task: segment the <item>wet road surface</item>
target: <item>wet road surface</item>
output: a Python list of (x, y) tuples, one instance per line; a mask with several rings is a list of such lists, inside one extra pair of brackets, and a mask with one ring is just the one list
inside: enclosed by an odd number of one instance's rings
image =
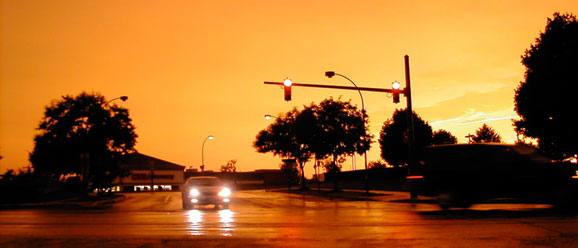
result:
[(106, 210), (60, 210), (50, 209), (6, 210), (0, 211), (0, 247), (321, 247), (375, 247), (382, 246), (405, 247), (578, 247), (578, 214), (574, 212), (556, 212), (547, 205), (517, 204), (479, 204), (469, 209), (442, 211), (435, 205), (426, 202), (410, 203), (395, 200), (407, 198), (407, 193), (386, 192), (370, 200), (331, 199), (259, 190), (236, 192), (230, 209), (215, 209), (211, 206), (188, 210), (181, 210), (180, 192), (126, 193), (125, 200)]

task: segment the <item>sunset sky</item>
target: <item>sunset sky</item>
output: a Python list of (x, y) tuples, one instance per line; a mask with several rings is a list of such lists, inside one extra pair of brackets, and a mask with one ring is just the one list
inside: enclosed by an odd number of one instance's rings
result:
[[(201, 163), (201, 145), (207, 135), (215, 135), (205, 146), (206, 170), (217, 170), (231, 159), (237, 159), (238, 171), (279, 168), (280, 158), (256, 152), (252, 145), (257, 133), (272, 122), (264, 119), (265, 114), (275, 115), (331, 97), (339, 97), (361, 106), (358, 92), (294, 87), (292, 102), (283, 102), (283, 90), (278, 86), (264, 85), (263, 81), (280, 81), (290, 77), (295, 82), (351, 86), (343, 77), (325, 78), (324, 71), (331, 70), (346, 75), (360, 86), (389, 88), (394, 80), (404, 85), (404, 55), (409, 55), (410, 61), (414, 110), (436, 130), (445, 128), (465, 143), (467, 133), (473, 133), (485, 123), (496, 130), (507, 143), (516, 140), (511, 119), (518, 117), (514, 110), (514, 90), (523, 79), (525, 70), (520, 57), (544, 29), (547, 19), (557, 12), (578, 14), (578, 0), (511, 0), (457, 1), (436, 0), (380, 1), (322, 1), (308, 0), (276, 1), (164, 1), (128, 0), (110, 1), (2, 0), (1, 10), (0, 135), (0, 171), (28, 166), (28, 153), (33, 150), (33, 138), (46, 106), (63, 95), (76, 95), (84, 91), (101, 93), (109, 100), (126, 94), (129, 100), (114, 102), (129, 109), (138, 136), (137, 150), (141, 153), (197, 169)], [(396, 108), (406, 108), (405, 97), (396, 105), (387, 94), (365, 92), (364, 96), (374, 142), (368, 155), (369, 161), (378, 160), (380, 152), (378, 137), (382, 126)], [(363, 156), (357, 156), (357, 168), (363, 168)], [(352, 160), (343, 163), (343, 170), (352, 169)], [(313, 171), (310, 163), (306, 170)]]

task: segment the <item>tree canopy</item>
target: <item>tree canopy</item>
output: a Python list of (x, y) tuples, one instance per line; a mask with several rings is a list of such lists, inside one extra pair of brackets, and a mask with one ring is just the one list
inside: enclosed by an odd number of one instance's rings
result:
[(294, 109), (277, 117), (271, 125), (258, 133), (254, 145), (258, 152), (264, 153), (271, 152), (276, 155), (296, 159), (303, 173), (304, 164), (314, 155), (318, 160), (327, 160), (326, 169), (329, 173), (339, 171), (339, 163), (344, 155), (361, 154), (369, 149), (371, 141), (371, 135), (367, 133), (367, 117), (350, 103), (330, 98), (325, 100), (318, 104), (313, 104), (306, 106), (301, 111)]
[(491, 143), (493, 142), (498, 143), (502, 142), (501, 137), (498, 133), (496, 133), (494, 129), (485, 124), (483, 124), (476, 132), (475, 136), (471, 140), (475, 143)]
[(103, 96), (99, 94), (84, 93), (77, 96), (68, 95), (46, 107), (44, 115), (37, 129), (39, 132), (34, 139), (35, 146), (29, 157), (35, 172), (57, 176), (71, 174), (83, 175), (85, 181), (91, 184), (92, 188), (105, 187), (122, 172), (118, 167), (118, 159), (123, 155), (134, 152), (137, 137), (127, 109), (114, 105), (109, 105)]
[(578, 107), (575, 100), (578, 89), (578, 23), (575, 15), (555, 13), (553, 18), (548, 18), (546, 28), (535, 41), (522, 57), (522, 63), (526, 66), (525, 81), (521, 82), (516, 90), (515, 101), (515, 109), (520, 117), (520, 120), (514, 122), (518, 134), (537, 139), (540, 149), (552, 155), (560, 157), (566, 154), (570, 155), (578, 153), (578, 131), (575, 127), (574, 114)]
[(311, 130), (313, 130), (312, 135), (311, 149), (315, 154), (318, 159), (326, 158), (330, 157), (333, 162), (337, 162), (340, 156), (347, 155), (352, 155), (355, 153), (362, 154), (370, 148), (371, 142), (371, 135), (367, 133), (367, 120), (365, 113), (361, 112), (353, 105), (348, 100), (347, 102), (330, 98), (323, 101), (318, 105), (313, 104), (305, 109), (304, 113), (311, 111), (315, 119), (315, 124)]
[(229, 160), (226, 165), (221, 165), (220, 170), (222, 172), (236, 172), (236, 166), (237, 160), (235, 159), (231, 159), (233, 160)]
[(310, 159), (313, 153), (310, 149), (308, 144), (303, 141), (306, 140), (306, 135), (300, 132), (307, 132), (307, 130), (302, 128), (296, 124), (297, 117), (301, 112), (295, 108), (290, 111), (275, 118), (275, 121), (265, 129), (260, 131), (257, 135), (253, 145), (259, 153), (268, 153), (270, 152), (278, 156), (296, 159), (302, 171), (302, 178), (301, 183), (303, 187), (305, 186), (304, 173), (303, 171), (305, 163)]
[[(407, 109), (397, 109), (393, 114), (392, 118), (386, 121), (383, 126), (380, 135), (381, 157), (391, 165), (396, 166), (403, 166), (408, 164), (408, 135), (407, 131), (408, 123), (408, 113)], [(414, 125), (414, 135), (416, 156), (419, 160), (420, 152), (423, 148), (432, 144), (432, 137), (433, 135), (431, 126), (426, 122), (422, 118), (413, 111)]]
[(457, 138), (448, 131), (441, 129), (439, 130), (438, 130), (433, 133), (432, 142), (433, 145), (451, 144), (455, 144), (458, 142)]

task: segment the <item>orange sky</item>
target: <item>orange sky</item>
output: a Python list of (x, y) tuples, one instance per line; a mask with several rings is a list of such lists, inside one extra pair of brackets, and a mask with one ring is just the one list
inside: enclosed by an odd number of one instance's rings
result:
[[(123, 95), (129, 96), (129, 101), (116, 103), (129, 109), (139, 137), (137, 147), (139, 152), (176, 163), (197, 168), (201, 162), (201, 146), (205, 136), (214, 135), (215, 139), (207, 142), (205, 149), (206, 170), (217, 170), (230, 159), (237, 159), (237, 170), (246, 171), (262, 168), (277, 169), (280, 159), (270, 154), (257, 154), (252, 146), (256, 133), (271, 123), (262, 117), (266, 114), (276, 114), (333, 96), (361, 105), (358, 92), (305, 88), (293, 88), (293, 101), (284, 103), (282, 90), (276, 86), (264, 85), (262, 81), (281, 81), (287, 77), (299, 83), (351, 85), (344, 78), (324, 78), (324, 71), (332, 70), (348, 76), (362, 87), (390, 87), (393, 81), (404, 82), (403, 55), (410, 55), (414, 110), (436, 130), (442, 128), (452, 132), (462, 142), (485, 122), (492, 127), (508, 142), (516, 140), (510, 119), (515, 117), (513, 100), (514, 90), (523, 77), (524, 69), (519, 58), (544, 28), (547, 19), (556, 11), (578, 14), (578, 0), (557, 0), (414, 1), (158, 1), (54, 1), (2, 0), (1, 11), (0, 152), (0, 172), (29, 165), (28, 154), (33, 148), (33, 137), (46, 105), (66, 94), (76, 95), (83, 91), (98, 92), (110, 99)], [(386, 94), (363, 92), (375, 143), (368, 155), (370, 161), (379, 159), (378, 133), (395, 108), (405, 108), (405, 98), (396, 106)], [(363, 158), (357, 156), (357, 168), (363, 168)], [(342, 168), (350, 170), (353, 162), (347, 161)]]

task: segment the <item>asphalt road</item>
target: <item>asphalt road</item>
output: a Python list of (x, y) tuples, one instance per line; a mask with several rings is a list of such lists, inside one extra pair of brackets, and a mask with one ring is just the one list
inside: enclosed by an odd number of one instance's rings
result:
[(444, 211), (427, 201), (407, 202), (407, 193), (380, 192), (383, 194), (365, 199), (316, 197), (258, 190), (236, 192), (230, 210), (214, 209), (210, 206), (186, 211), (181, 209), (180, 194), (176, 192), (135, 193), (126, 194), (124, 200), (115, 204), (111, 209), (93, 210), (24, 209), (0, 211), (0, 247), (217, 247), (428, 247), (578, 247), (578, 212), (558, 212), (545, 205), (513, 204), (480, 204), (468, 209)]

